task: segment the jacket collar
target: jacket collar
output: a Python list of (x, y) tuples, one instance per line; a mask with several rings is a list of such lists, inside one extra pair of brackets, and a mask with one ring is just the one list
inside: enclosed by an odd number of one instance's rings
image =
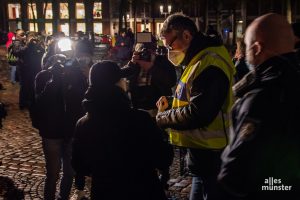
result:
[(216, 46), (221, 46), (222, 44), (217, 38), (208, 36), (205, 35), (200, 32), (192, 39), (190, 46), (187, 50), (185, 57), (182, 63), (180, 63), (184, 66), (187, 66), (194, 56), (201, 51), (206, 48)]
[(299, 70), (299, 65), (297, 62), (296, 54), (294, 53), (286, 53), (288, 54), (284, 54), (277, 56), (273, 57), (267, 60), (261, 64), (257, 66), (256, 66), (254, 71), (250, 71), (247, 75), (244, 76), (242, 80), (241, 80), (233, 86), (233, 90), (235, 94), (237, 97), (241, 97), (250, 91), (256, 88), (263, 87), (273, 83), (279, 79), (282, 75), (282, 74), (288, 70), (293, 70), (296, 74)]

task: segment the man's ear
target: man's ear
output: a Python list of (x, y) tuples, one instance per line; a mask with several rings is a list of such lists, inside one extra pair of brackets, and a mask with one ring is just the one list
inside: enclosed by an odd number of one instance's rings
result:
[(254, 44), (254, 48), (255, 54), (254, 53), (255, 56), (259, 55), (262, 51), (263, 50), (263, 46), (261, 42), (256, 41)]
[(184, 40), (191, 42), (190, 41), (192, 40), (192, 36), (190, 32), (188, 30), (184, 30), (182, 34)]

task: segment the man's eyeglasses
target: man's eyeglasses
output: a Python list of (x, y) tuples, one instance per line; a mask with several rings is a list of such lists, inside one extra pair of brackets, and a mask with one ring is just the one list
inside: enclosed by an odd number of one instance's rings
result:
[(166, 45), (166, 48), (169, 50), (173, 50), (173, 46), (172, 48), (173, 43), (177, 40), (177, 34), (171, 41), (170, 43)]
[(178, 36), (176, 35), (171, 41), (169, 44), (166, 44), (166, 39), (163, 37), (161, 37), (161, 39), (163, 42), (165, 46), (168, 50), (173, 50), (173, 46), (172, 48), (173, 43), (177, 40)]

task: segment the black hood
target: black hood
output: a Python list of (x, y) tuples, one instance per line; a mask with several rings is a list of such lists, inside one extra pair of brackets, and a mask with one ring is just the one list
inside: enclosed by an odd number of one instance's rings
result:
[(85, 95), (85, 98), (82, 103), (85, 110), (90, 114), (102, 115), (103, 114), (112, 114), (121, 110), (126, 110), (130, 109), (130, 101), (127, 95), (120, 87), (116, 86), (111, 86), (113, 87), (103, 89), (99, 88), (91, 87), (89, 87)]
[(191, 44), (187, 50), (186, 55), (182, 63), (183, 66), (185, 66), (189, 64), (189, 63), (195, 55), (204, 49), (210, 47), (215, 47), (220, 46), (222, 45), (222, 41), (217, 37), (213, 37), (205, 35), (202, 33), (200, 32), (192, 39)]

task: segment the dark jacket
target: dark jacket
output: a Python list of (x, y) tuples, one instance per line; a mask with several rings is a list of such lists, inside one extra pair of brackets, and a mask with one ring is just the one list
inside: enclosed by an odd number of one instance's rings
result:
[(151, 78), (151, 82), (150, 85), (143, 86), (139, 86), (137, 82), (138, 82), (138, 78), (140, 74), (141, 67), (130, 62), (125, 66), (122, 70), (123, 75), (130, 81), (129, 86), (129, 90), (131, 94), (132, 105), (136, 108), (149, 110), (152, 109), (156, 109), (156, 103), (161, 96), (172, 96), (172, 87), (175, 86), (177, 77), (176, 78), (176, 73), (175, 68), (168, 60), (165, 56), (156, 56), (154, 63), (152, 67), (149, 71), (148, 78)]
[[(299, 125), (300, 117), (300, 87), (300, 75), (297, 69), (296, 58), (294, 52), (269, 59), (257, 67), (251, 76), (245, 77), (236, 88), (236, 93), (239, 98), (235, 104), (232, 111), (232, 127), (230, 130), (231, 141), (224, 151), (222, 157), (223, 162), (219, 176), (219, 180), (227, 191), (240, 199), (279, 199), (279, 195), (284, 194), (283, 199), (295, 199), (290, 196), (300, 191), (300, 129)], [(281, 180), (281, 184), (272, 183), (276, 186), (284, 185), (287, 186), (292, 186), (292, 191), (268, 191), (262, 192), (262, 186), (268, 186), (272, 184), (265, 181), (270, 177)]]
[(236, 73), (234, 77), (235, 78), (235, 82), (237, 82), (243, 78), (249, 71), (249, 69), (245, 59), (245, 57), (243, 57), (239, 59), (234, 59), (233, 61), (236, 68)]
[(13, 54), (19, 58), (18, 61), (17, 66), (21, 77), (28, 78), (30, 78), (34, 83), (34, 79), (36, 75), (40, 70), (41, 72), (41, 59), (44, 52), (44, 50), (42, 46), (36, 43), (32, 43), (27, 44), (26, 45), (24, 41), (16, 40), (12, 43)]
[(15, 56), (18, 57), (17, 67), (18, 77), (20, 81), (20, 84), (22, 88), (22, 93), (20, 99), (20, 103), (24, 103), (25, 105), (29, 107), (33, 104), (34, 100), (34, 82), (36, 74), (40, 71), (41, 71), (41, 59), (44, 52), (44, 50), (40, 44), (34, 43), (25, 44), (25, 41), (15, 40), (12, 44), (12, 51)]
[(39, 129), (39, 132), (42, 137), (55, 139), (66, 138), (70, 138), (72, 137), (77, 120), (84, 115), (84, 112), (81, 105), (87, 86), (87, 80), (78, 67), (74, 66), (69, 75), (61, 75), (61, 77), (53, 78), (53, 73), (49, 70), (42, 70), (37, 76), (35, 82), (35, 94), (36, 100), (32, 122), (35, 127)]
[[(78, 121), (76, 128), (73, 150), (72, 163), (76, 172), (83, 173), (91, 172), (92, 178), (92, 199), (113, 200), (123, 199), (126, 200), (157, 200), (166, 199), (161, 186), (158, 180), (156, 168), (163, 168), (167, 167), (171, 164), (170, 149), (167, 143), (162, 140), (163, 133), (156, 125), (149, 115), (145, 112), (131, 109), (129, 101), (125, 93), (119, 87), (115, 86), (104, 91), (89, 88), (86, 99), (84, 100), (83, 104), (87, 111), (86, 115)], [(118, 179), (125, 183), (119, 186), (115, 184)]]
[[(157, 114), (156, 119), (159, 126), (163, 128), (172, 128), (178, 130), (188, 130), (196, 128), (203, 128), (209, 125), (215, 118), (223, 105), (227, 95), (229, 86), (229, 81), (224, 72), (216, 66), (208, 66), (192, 83), (191, 92), (191, 96), (189, 105), (174, 109), (164, 111)], [(213, 151), (200, 149), (190, 149), (189, 166), (190, 170), (195, 174), (208, 174), (213, 168), (211, 164), (214, 163), (218, 163), (216, 157), (219, 157)], [(183, 62), (183, 65), (187, 65), (195, 55), (204, 49), (213, 46), (220, 46), (220, 43), (216, 43), (212, 38), (201, 35), (197, 35), (192, 41)]]
[[(131, 49), (130, 48), (130, 41), (129, 37), (126, 36), (124, 37), (120, 35), (117, 39), (116, 42), (117, 53), (116, 57), (120, 60), (129, 60), (130, 58)], [(123, 46), (122, 44), (123, 42)]]

